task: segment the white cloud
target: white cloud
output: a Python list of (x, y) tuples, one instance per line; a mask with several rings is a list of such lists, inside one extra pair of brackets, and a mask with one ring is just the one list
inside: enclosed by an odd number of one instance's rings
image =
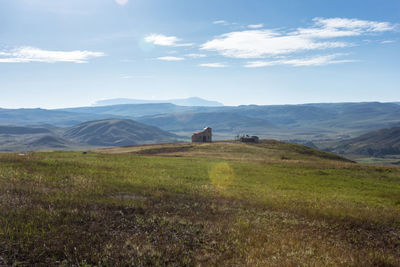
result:
[(391, 24), (387, 22), (381, 22), (352, 19), (332, 18), (330, 19), (318, 18), (313, 19), (314, 25), (308, 28), (299, 28), (294, 31), (290, 32), (266, 29), (264, 30), (248, 30), (225, 33), (201, 45), (200, 49), (204, 50), (215, 51), (224, 56), (236, 58), (264, 58), (270, 56), (281, 55), (305, 51), (348, 47), (354, 44), (336, 40), (320, 40), (323, 39), (330, 39), (344, 37), (357, 36), (393, 30), (395, 27)]
[(321, 18), (314, 18), (314, 27), (310, 28), (300, 28), (293, 34), (298, 34), (306, 36), (313, 38), (332, 38), (339, 37), (358, 36), (369, 33), (373, 33), (394, 30), (394, 25), (387, 22), (381, 22), (361, 20), (356, 19), (334, 18), (327, 19)]
[(247, 27), (252, 29), (256, 29), (261, 28), (265, 25), (262, 24), (250, 24), (252, 25), (248, 25)]
[(208, 56), (204, 54), (192, 53), (190, 54), (186, 54), (185, 56), (193, 58), (203, 58)]
[(161, 34), (151, 34), (147, 36), (146, 35), (145, 40), (146, 42), (156, 44), (154, 45), (167, 46), (181, 47), (186, 46), (191, 46), (194, 44), (190, 43), (177, 43), (182, 39), (180, 39), (175, 36), (168, 36)]
[(83, 63), (87, 63), (88, 59), (91, 58), (106, 56), (103, 52), (95, 52), (83, 50), (65, 51), (56, 51), (44, 50), (37, 48), (25, 46), (16, 48), (9, 51), (0, 51), (0, 63), (16, 63), (39, 62), (49, 63), (62, 62)]
[(291, 33), (291, 35), (296, 35), (301, 36), (305, 38), (315, 39), (322, 38), (320, 39), (327, 38), (334, 38), (343, 37), (358, 36), (362, 34), (362, 32), (357, 30), (349, 30), (333, 28), (300, 28), (295, 32)]
[(229, 25), (229, 22), (228, 22), (224, 20), (217, 20), (212, 22), (214, 23), (212, 24), (216, 24)]
[(302, 66), (319, 66), (333, 64), (346, 63), (351, 62), (355, 62), (358, 60), (338, 59), (337, 58), (345, 54), (332, 54), (330, 55), (316, 56), (314, 57), (298, 59), (288, 59), (269, 61), (253, 61), (249, 62), (243, 67), (249, 68), (253, 68), (271, 66), (279, 65)]
[(321, 18), (314, 18), (313, 20), (316, 25), (322, 28), (341, 29), (346, 29), (359, 31), (364, 32), (380, 32), (394, 30), (394, 25), (387, 22), (382, 22), (362, 20), (355, 19), (339, 18), (327, 18), (329, 19)]
[(385, 44), (394, 43), (397, 41), (393, 40), (385, 40), (380, 42), (382, 43), (380, 44)]
[(169, 56), (165, 56), (163, 57), (159, 57), (155, 59), (166, 61), (182, 61), (186, 59), (182, 57)]
[(219, 68), (229, 67), (228, 66), (228, 65), (218, 62), (214, 62), (216, 63), (207, 63), (199, 64), (199, 66), (204, 67)]
[(116, 3), (120, 5), (124, 5), (128, 3), (129, 0), (115, 0)]
[(201, 49), (204, 50), (216, 51), (225, 56), (237, 58), (259, 58), (274, 55), (291, 53), (300, 51), (322, 49), (342, 47), (348, 46), (348, 44), (341, 42), (316, 42), (311, 39), (298, 35), (281, 35), (280, 33), (270, 30), (246, 30), (248, 31), (233, 32), (222, 35), (212, 40), (201, 45)]

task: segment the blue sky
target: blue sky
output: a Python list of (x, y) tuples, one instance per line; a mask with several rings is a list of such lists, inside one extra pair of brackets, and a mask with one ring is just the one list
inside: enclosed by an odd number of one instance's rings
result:
[(51, 108), (92, 105), (97, 100), (113, 98), (158, 99), (182, 98), (196, 96), (221, 102), (227, 105), (254, 104), (290, 104), (319, 102), (400, 101), (400, 1), (373, 1), (369, 0), (357, 1), (316, 1), (206, 0), (198, 1), (180, 0), (0, 0), (0, 108), (36, 107)]

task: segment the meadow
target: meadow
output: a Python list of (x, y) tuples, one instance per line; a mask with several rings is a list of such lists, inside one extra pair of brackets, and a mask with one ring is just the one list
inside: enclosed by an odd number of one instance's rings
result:
[(180, 266), (400, 266), (400, 168), (395, 166), (362, 165), (335, 155), (298, 145), (264, 140), (259, 144), (243, 144), (231, 142), (220, 142), (209, 144), (197, 144), (183, 143), (114, 148), (85, 152), (34, 152), (26, 154), (8, 153), (0, 154), (0, 264), (19, 265), (66, 265), (87, 266), (91, 265)]

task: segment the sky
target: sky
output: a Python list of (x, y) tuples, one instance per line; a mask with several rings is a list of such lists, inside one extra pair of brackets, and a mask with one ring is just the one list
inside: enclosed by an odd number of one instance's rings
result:
[(175, 98), (198, 97), (221, 102), (227, 105), (243, 105), (252, 104), (265, 105), (328, 102), (350, 102), (373, 101), (387, 102), (400, 101), (400, 0), (337, 0), (333, 1), (311, 0), (196, 0), (0, 0), (0, 108), (55, 108), (89, 106), (99, 100), (117, 98), (125, 98), (158, 100)]

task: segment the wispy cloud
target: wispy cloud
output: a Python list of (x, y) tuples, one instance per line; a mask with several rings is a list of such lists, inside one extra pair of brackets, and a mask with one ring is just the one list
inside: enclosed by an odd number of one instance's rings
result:
[(357, 19), (337, 18), (314, 18), (313, 20), (316, 25), (322, 28), (338, 29), (342, 29), (357, 30), (363, 32), (380, 32), (394, 30), (394, 26), (390, 23), (386, 22), (382, 22), (362, 20)]
[(230, 23), (224, 20), (217, 20), (212, 22), (214, 23), (212, 24), (218, 24), (225, 25), (225, 26), (230, 24)]
[(252, 25), (248, 25), (247, 27), (252, 29), (256, 29), (261, 28), (265, 25), (262, 24), (250, 24)]
[(175, 36), (168, 36), (161, 34), (151, 34), (147, 36), (146, 35), (145, 40), (146, 42), (161, 46), (169, 46), (178, 47), (191, 46), (194, 44), (190, 43), (180, 43), (178, 42), (182, 40), (181, 39)]
[(394, 43), (397, 41), (393, 40), (385, 40), (380, 42), (382, 43), (380, 44), (385, 44)]
[(348, 47), (353, 45), (352, 43), (335, 40), (320, 40), (323, 39), (330, 39), (342, 37), (357, 36), (394, 30), (395, 26), (387, 22), (381, 22), (352, 19), (334, 18), (327, 19), (321, 18), (313, 19), (314, 26), (307, 28), (299, 28), (294, 31), (289, 32), (282, 30), (275, 30), (267, 29), (236, 31), (223, 34), (201, 45), (200, 49), (204, 50), (215, 51), (224, 56), (236, 58), (262, 58), (274, 55), (290, 54), (296, 52)]
[(199, 64), (199, 66), (204, 67), (217, 68), (221, 68), (228, 67), (228, 65), (218, 62), (213, 62), (215, 63), (207, 63)]
[(201, 47), (202, 50), (216, 51), (224, 56), (238, 58), (260, 58), (272, 55), (285, 54), (301, 51), (310, 50), (344, 47), (348, 46), (348, 44), (341, 42), (317, 42), (309, 38), (306, 38), (300, 35), (281, 35), (280, 33), (270, 30), (249, 30), (245, 31), (233, 32), (224, 34), (208, 42), (204, 43)]
[(191, 54), (186, 54), (185, 56), (193, 58), (204, 58), (208, 56), (204, 54), (194, 53), (189, 53)]
[(101, 57), (106, 55), (102, 52), (94, 52), (85, 50), (63, 51), (55, 51), (39, 49), (39, 48), (24, 46), (26, 47), (20, 47), (7, 51), (0, 51), (0, 63), (19, 63), (38, 62), (51, 63), (62, 62), (83, 63), (87, 63), (90, 58)]
[(313, 56), (315, 57), (296, 59), (288, 59), (269, 61), (253, 61), (249, 62), (243, 67), (250, 68), (254, 68), (270, 66), (280, 65), (301, 66), (318, 66), (334, 64), (353, 62), (357, 62), (359, 60), (340, 59), (336, 59), (345, 54), (330, 54), (332, 55)]
[(122, 6), (127, 4), (129, 0), (115, 0), (116, 3), (120, 5), (122, 5)]
[(387, 22), (381, 22), (361, 20), (356, 19), (334, 18), (325, 19), (323, 18), (313, 18), (314, 27), (306, 28), (299, 28), (294, 34), (302, 35), (306, 37), (315, 38), (332, 38), (341, 37), (358, 36), (363, 35), (369, 33), (374, 33), (394, 30), (394, 25)]
[(168, 56), (163, 56), (165, 57), (160, 57), (156, 58), (157, 60), (168, 61), (182, 61), (186, 59), (182, 57)]

